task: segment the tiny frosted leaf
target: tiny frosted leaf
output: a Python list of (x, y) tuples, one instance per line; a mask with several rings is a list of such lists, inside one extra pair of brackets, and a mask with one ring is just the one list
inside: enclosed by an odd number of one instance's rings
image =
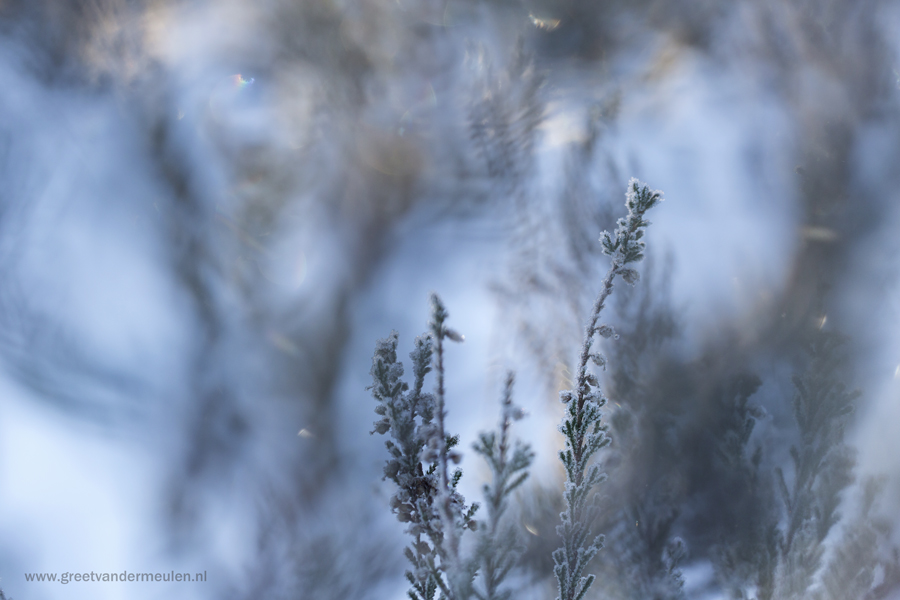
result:
[(607, 339), (613, 336), (615, 333), (614, 329), (611, 326), (603, 324), (597, 328), (597, 333), (602, 337)]
[(633, 286), (639, 280), (640, 276), (638, 272), (634, 269), (630, 268), (625, 268), (620, 271), (620, 274), (625, 281), (627, 283)]
[(605, 371), (606, 365), (606, 358), (602, 354), (596, 353), (591, 353), (590, 357), (592, 361), (595, 365), (604, 369)]

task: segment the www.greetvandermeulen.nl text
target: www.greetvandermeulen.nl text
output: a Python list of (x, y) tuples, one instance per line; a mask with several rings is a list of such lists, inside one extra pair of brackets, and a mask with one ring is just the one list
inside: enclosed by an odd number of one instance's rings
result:
[(177, 573), (173, 571), (166, 573), (149, 573), (145, 572), (137, 573), (124, 571), (119, 573), (78, 572), (44, 573), (26, 573), (25, 577), (27, 582), (57, 582), (63, 584), (67, 584), (71, 582), (206, 582), (207, 578), (206, 571), (193, 574), (187, 573)]

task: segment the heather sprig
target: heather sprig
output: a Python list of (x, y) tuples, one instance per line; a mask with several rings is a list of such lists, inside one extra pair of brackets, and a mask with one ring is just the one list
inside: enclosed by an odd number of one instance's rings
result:
[[(408, 593), (412, 600), (432, 600), (439, 590), (441, 599), (464, 600), (474, 596), (480, 600), (506, 600), (511, 592), (500, 587), (522, 552), (517, 531), (504, 520), (512, 492), (524, 482), (534, 456), (529, 446), (516, 441), (511, 447), (509, 434), (510, 424), (524, 414), (512, 401), (513, 375), (507, 376), (499, 431), (482, 434), (474, 449), (485, 458), (492, 471), (492, 480), (484, 489), (489, 521), (482, 523), (474, 558), (461, 556), (461, 537), (465, 530), (478, 528), (473, 518), (478, 504), (467, 505), (456, 489), (463, 472), (457, 468), (451, 473), (450, 462), (458, 464), (462, 456), (454, 449), (460, 438), (446, 433), (444, 340), (463, 342), (463, 336), (446, 326), (448, 312), (436, 294), (431, 296), (430, 332), (417, 338), (412, 354), (413, 387), (403, 381), (403, 365), (397, 359), (398, 333), (377, 342), (371, 373), (374, 384), (369, 388), (378, 403), (374, 433), (391, 434), (386, 446), (390, 454), (383, 475), (398, 487), (390, 506), (414, 540), (404, 552), (414, 569), (405, 573), (412, 587)], [(640, 277), (629, 265), (643, 259), (645, 212), (662, 200), (662, 195), (632, 178), (626, 194), (627, 217), (620, 219), (615, 234), (602, 233), (603, 252), (613, 259), (594, 306), (585, 332), (575, 388), (559, 394), (568, 407), (560, 431), (566, 436), (565, 449), (559, 453), (567, 474), (564, 495), (566, 507), (558, 530), (564, 545), (553, 553), (560, 600), (581, 600), (594, 580), (594, 575), (583, 575), (588, 564), (602, 546), (603, 535), (588, 541), (598, 510), (592, 491), (605, 477), (597, 464), (590, 464), (594, 454), (610, 442), (600, 411), (605, 403), (596, 374), (588, 371), (588, 361), (599, 367), (605, 367), (605, 358), (592, 350), (595, 335), (607, 338), (615, 335), (611, 326), (597, 322), (617, 275), (633, 286)], [(423, 392), (425, 376), (435, 371), (435, 393)], [(473, 585), (480, 568), (480, 586)]]
[(535, 457), (529, 445), (516, 440), (511, 448), (509, 432), (512, 422), (521, 419), (525, 413), (513, 403), (512, 396), (514, 373), (508, 372), (501, 404), (501, 418), (498, 430), (480, 434), (479, 443), (473, 445), (474, 450), (483, 457), (491, 468), (492, 481), (483, 487), (488, 513), (488, 521), (481, 524), (481, 535), (477, 552), (477, 561), (481, 568), (482, 590), (473, 590), (475, 597), (481, 600), (506, 600), (512, 592), (499, 589), (510, 570), (514, 567), (523, 550), (517, 530), (503, 519), (508, 508), (511, 495), (528, 477), (528, 469)]
[[(431, 332), (415, 339), (415, 347), (411, 354), (413, 377), (412, 387), (403, 380), (404, 367), (397, 359), (398, 335), (396, 331), (377, 342), (371, 372), (373, 383), (369, 388), (378, 404), (375, 411), (381, 418), (375, 422), (373, 433), (390, 434), (391, 439), (384, 442), (390, 454), (384, 469), (384, 477), (394, 482), (399, 490), (391, 497), (390, 506), (400, 522), (408, 523), (407, 532), (414, 538), (412, 543), (404, 553), (414, 568), (405, 574), (412, 587), (408, 594), (412, 600), (432, 600), (439, 589), (443, 598), (455, 600), (467, 597), (474, 573), (460, 561), (459, 546), (461, 531), (477, 527), (473, 518), (478, 505), (467, 506), (457, 487), (463, 472), (459, 469), (449, 473), (449, 462), (459, 463), (461, 456), (454, 448), (459, 442), (458, 436), (448, 435), (445, 430), (443, 339), (462, 341), (462, 336), (444, 325), (448, 314), (437, 295), (432, 295)], [(433, 368), (436, 373), (435, 394), (423, 391), (425, 378)]]
[(462, 475), (461, 469), (456, 469), (450, 474), (449, 462), (460, 463), (461, 454), (453, 449), (459, 442), (459, 437), (446, 435), (444, 420), (446, 416), (443, 357), (443, 339), (462, 343), (464, 336), (444, 325), (449, 315), (438, 295), (431, 294), (432, 314), (430, 327), (435, 349), (433, 360), (436, 374), (436, 427), (429, 441), (430, 459), (436, 460), (439, 483), (436, 498), (443, 531), (442, 558), (452, 594), (451, 598), (462, 600), (470, 596), (471, 584), (475, 574), (473, 567), (463, 564), (460, 555), (460, 534), (465, 528), (473, 529), (477, 526), (472, 518), (478, 507), (475, 503), (467, 508), (462, 497), (455, 489)]
[(626, 195), (627, 216), (619, 219), (615, 233), (604, 232), (600, 238), (604, 253), (613, 259), (593, 308), (586, 328), (574, 389), (560, 392), (560, 399), (567, 405), (564, 420), (559, 429), (565, 435), (565, 447), (559, 454), (566, 471), (564, 496), (566, 508), (560, 515), (562, 522), (557, 531), (563, 540), (563, 546), (553, 552), (553, 556), (560, 600), (581, 600), (594, 581), (594, 574), (585, 575), (586, 567), (603, 546), (602, 534), (591, 539), (591, 528), (598, 514), (598, 508), (594, 502), (593, 488), (607, 478), (598, 465), (590, 462), (595, 453), (610, 443), (606, 426), (602, 421), (601, 409), (606, 403), (596, 375), (588, 371), (588, 361), (604, 368), (607, 359), (591, 350), (596, 334), (608, 339), (615, 334), (611, 326), (598, 324), (600, 314), (613, 288), (615, 277), (620, 276), (632, 286), (640, 279), (637, 271), (627, 265), (643, 260), (645, 244), (642, 240), (646, 226), (645, 212), (664, 199), (661, 192), (653, 191), (635, 179), (630, 179)]

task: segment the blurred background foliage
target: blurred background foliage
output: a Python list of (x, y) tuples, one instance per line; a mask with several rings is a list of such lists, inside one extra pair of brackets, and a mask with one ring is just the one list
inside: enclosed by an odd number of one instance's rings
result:
[[(152, 498), (130, 518), (158, 523), (158, 541), (132, 539), (136, 560), (219, 568), (214, 587), (190, 594), (237, 598), (400, 598), (403, 592), (400, 532), (390, 518), (377, 441), (366, 439), (373, 408), (364, 391), (374, 340), (396, 327), (407, 341), (423, 328), (428, 286), (443, 294), (459, 330), (488, 329), (470, 339), (474, 358), (459, 359), (456, 409), (465, 444), (492, 419), (501, 363), (525, 371), (516, 393), (533, 414), (526, 433), (540, 453), (521, 511), (531, 544), (523, 559), (521, 598), (551, 598), (549, 552), (559, 544), (553, 528), (560, 512), (556, 391), (565, 387), (587, 310), (606, 266), (595, 238), (618, 217), (625, 183), (632, 174), (665, 191), (668, 200), (655, 216), (639, 286), (618, 291), (606, 382), (613, 445), (607, 455), (607, 548), (598, 559), (597, 598), (762, 597), (788, 557), (774, 538), (790, 519), (777, 490), (776, 466), (793, 482), (790, 449), (808, 441), (793, 412), (791, 374), (805, 373), (810, 336), (832, 331), (849, 334), (836, 369), (848, 389), (862, 388), (855, 412), (821, 443), (843, 449), (844, 435), (859, 452), (817, 497), (830, 497), (856, 525), (821, 531), (826, 554), (811, 565), (817, 597), (888, 597), (899, 589), (893, 522), (900, 490), (892, 423), (897, 423), (897, 212), (900, 5), (889, 0), (645, 0), (635, 1), (323, 0), (5, 0), (0, 3), (0, 170), (0, 361), (20, 403), (46, 405), (110, 448), (141, 447), (151, 458)], [(41, 548), (17, 559), (17, 541), (31, 535), (6, 521), (0, 551), (8, 578), (48, 563)], [(818, 568), (829, 561), (846, 569), (854, 591)], [(5, 445), (5, 464), (30, 460)]]

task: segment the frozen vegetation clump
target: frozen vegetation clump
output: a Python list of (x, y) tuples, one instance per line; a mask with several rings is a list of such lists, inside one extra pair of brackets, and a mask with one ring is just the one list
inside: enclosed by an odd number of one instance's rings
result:
[[(398, 487), (390, 504), (399, 521), (408, 524), (406, 531), (413, 540), (404, 552), (412, 567), (405, 575), (411, 586), (408, 595), (413, 600), (431, 600), (438, 594), (447, 600), (506, 600), (513, 592), (502, 584), (523, 551), (520, 532), (505, 518), (512, 494), (526, 479), (534, 455), (527, 444), (510, 440), (510, 425), (525, 413), (512, 402), (513, 374), (508, 374), (501, 404), (501, 417), (498, 430), (482, 434), (473, 448), (488, 462), (493, 480), (483, 488), (488, 512), (486, 522), (474, 520), (479, 504), (468, 505), (456, 489), (463, 472), (457, 468), (450, 472), (450, 463), (459, 464), (458, 438), (445, 430), (443, 340), (462, 341), (463, 337), (445, 325), (448, 314), (440, 299), (432, 294), (432, 318), (429, 332), (416, 339), (412, 353), (412, 383), (403, 380), (404, 367), (397, 357), (398, 333), (377, 342), (371, 373), (374, 384), (369, 388), (378, 404), (375, 410), (379, 417), (372, 433), (389, 434), (386, 446), (390, 455), (383, 474)], [(613, 260), (586, 326), (575, 388), (559, 393), (567, 408), (560, 430), (565, 435), (565, 446), (559, 455), (567, 474), (563, 494), (565, 505), (557, 531), (564, 545), (552, 553), (560, 600), (581, 600), (596, 577), (587, 573), (588, 564), (602, 547), (603, 536), (591, 532), (599, 508), (594, 488), (607, 477), (591, 459), (610, 442), (600, 411), (607, 399), (601, 394), (599, 378), (589, 367), (605, 368), (605, 357), (592, 350), (596, 335), (607, 338), (615, 335), (612, 327), (598, 322), (617, 275), (633, 286), (639, 278), (632, 265), (644, 257), (645, 212), (662, 200), (662, 195), (632, 178), (626, 194), (627, 217), (620, 219), (615, 233), (604, 232), (601, 240), (604, 253)], [(479, 536), (470, 556), (463, 556), (461, 541), (468, 530)], [(425, 376), (435, 371), (434, 393), (424, 392)]]

